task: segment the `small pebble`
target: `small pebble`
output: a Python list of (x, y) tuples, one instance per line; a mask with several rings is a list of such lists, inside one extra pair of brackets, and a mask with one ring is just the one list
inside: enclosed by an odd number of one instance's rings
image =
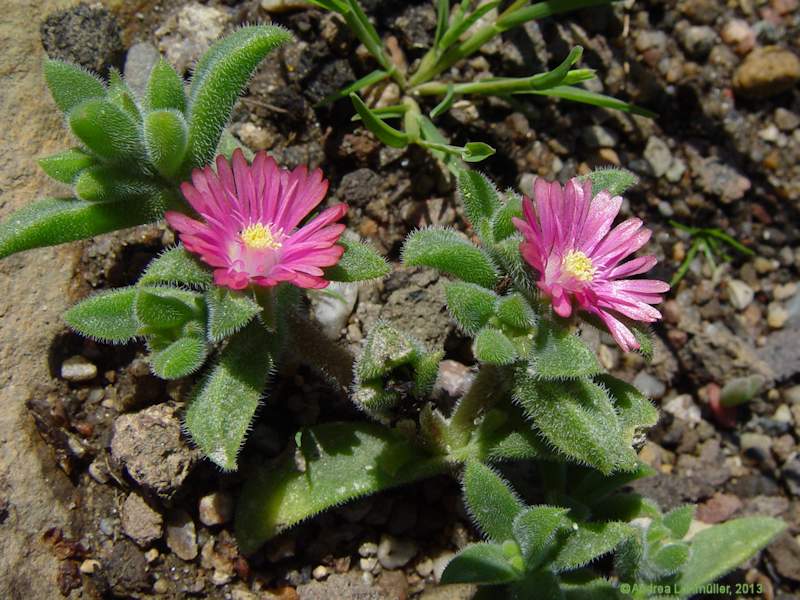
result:
[(417, 553), (418, 549), (416, 543), (411, 540), (405, 539), (399, 539), (389, 535), (384, 534), (381, 538), (377, 553), (378, 560), (385, 569), (392, 570), (400, 568), (407, 564)]
[(94, 379), (97, 375), (98, 370), (96, 366), (83, 356), (77, 355), (67, 359), (62, 363), (61, 370), (61, 377), (67, 381), (76, 382), (82, 382)]
[(429, 576), (433, 571), (433, 561), (429, 558), (425, 558), (416, 565), (416, 571), (420, 576), (424, 578)]
[(166, 542), (168, 547), (180, 558), (186, 561), (190, 561), (197, 557), (198, 552), (196, 532), (194, 523), (188, 513), (182, 510), (177, 509), (170, 512), (167, 519), (166, 530)]
[(230, 521), (232, 517), (234, 504), (232, 496), (224, 492), (214, 492), (201, 498), (199, 505), (199, 518), (202, 523), (207, 526), (221, 525)]
[(94, 559), (87, 559), (82, 562), (80, 566), (80, 572), (84, 574), (92, 574), (97, 571), (101, 567), (100, 562)]
[(169, 585), (165, 579), (157, 579), (153, 585), (153, 589), (154, 593), (161, 594), (166, 594), (169, 590)]
[(781, 301), (786, 300), (794, 296), (797, 290), (797, 283), (788, 283), (776, 286), (773, 291), (773, 298), (777, 301)]
[(378, 551), (378, 545), (372, 542), (365, 542), (360, 545), (358, 552), (361, 557), (368, 557), (375, 556)]
[(320, 580), (324, 579), (328, 576), (329, 572), (326, 566), (320, 565), (313, 569), (312, 573), (312, 577), (316, 580)]
[(755, 295), (755, 291), (743, 281), (736, 279), (731, 279), (727, 284), (727, 288), (729, 300), (732, 306), (738, 310), (743, 310), (748, 307), (753, 300)]
[(773, 302), (769, 304), (767, 312), (767, 323), (770, 328), (775, 329), (781, 329), (786, 323), (789, 318), (789, 314), (783, 305), (777, 302)]

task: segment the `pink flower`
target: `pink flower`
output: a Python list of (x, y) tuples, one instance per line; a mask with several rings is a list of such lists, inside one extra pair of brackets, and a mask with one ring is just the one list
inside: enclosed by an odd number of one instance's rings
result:
[(622, 198), (603, 191), (593, 197), (591, 181), (570, 180), (564, 188), (557, 182), (548, 183), (539, 177), (534, 185), (535, 206), (528, 197), (523, 200), (524, 219), (514, 219), (515, 225), (524, 237), (520, 250), (524, 258), (541, 275), (537, 286), (551, 298), (554, 311), (564, 318), (571, 315), (573, 297), (583, 310), (596, 315), (603, 321), (623, 351), (631, 351), (639, 347), (632, 332), (614, 315), (621, 315), (637, 321), (653, 322), (661, 318), (661, 313), (650, 305), (662, 302), (661, 294), (669, 290), (669, 284), (656, 280), (626, 278), (649, 271), (657, 261), (656, 256), (645, 256), (620, 262), (646, 244), (652, 232), (642, 226), (642, 221), (637, 218), (628, 219), (611, 230), (611, 226), (620, 209)]
[(263, 152), (257, 154), (250, 166), (240, 150), (236, 149), (230, 163), (222, 156), (216, 157), (217, 174), (209, 167), (194, 170), (191, 183), (184, 182), (180, 188), (187, 200), (205, 222), (198, 221), (178, 212), (167, 212), (166, 218), (170, 226), (178, 232), (185, 247), (214, 268), (215, 284), (239, 290), (253, 284), (269, 287), (285, 281), (302, 288), (325, 288), (329, 282), (323, 278), (323, 267), (335, 265), (345, 250), (336, 244), (346, 225), (335, 223), (346, 214), (346, 204), (339, 204), (327, 209), (304, 225), (299, 224), (325, 197), (329, 185), (318, 168), (309, 174), (304, 166), (290, 171), (279, 168), (274, 160)]

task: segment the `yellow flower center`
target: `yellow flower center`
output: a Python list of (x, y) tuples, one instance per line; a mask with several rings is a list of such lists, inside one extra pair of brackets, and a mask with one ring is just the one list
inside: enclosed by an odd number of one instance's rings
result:
[(580, 251), (574, 250), (570, 250), (565, 256), (563, 262), (563, 270), (579, 281), (588, 282), (592, 280), (596, 272), (596, 267), (594, 267), (591, 260), (587, 255)]
[(273, 235), (270, 229), (260, 223), (256, 223), (245, 228), (240, 235), (243, 242), (248, 248), (257, 249), (269, 248), (274, 250), (279, 249), (282, 245)]

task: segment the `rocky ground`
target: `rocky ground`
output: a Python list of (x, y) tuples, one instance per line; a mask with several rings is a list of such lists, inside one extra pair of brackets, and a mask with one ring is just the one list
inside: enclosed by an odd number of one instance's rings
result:
[[(763, 583), (766, 598), (795, 598), (800, 585), (800, 313), (800, 127), (800, 11), (797, 0), (630, 0), (611, 8), (528, 26), (490, 45), (451, 74), (461, 80), (496, 74), (527, 74), (556, 63), (574, 43), (585, 47), (584, 62), (599, 72), (593, 89), (632, 100), (661, 114), (653, 121), (598, 109), (542, 100), (458, 102), (440, 126), (454, 141), (485, 140), (499, 151), (481, 167), (504, 187), (528, 190), (535, 175), (564, 179), (599, 165), (623, 165), (642, 177), (622, 212), (643, 217), (656, 232), (649, 248), (662, 259), (656, 275), (669, 280), (691, 248), (692, 239), (668, 223), (720, 228), (756, 252), (713, 265), (698, 256), (665, 305), (654, 362), (620, 354), (606, 335), (594, 340), (605, 366), (632, 381), (660, 405), (663, 416), (641, 453), (661, 473), (638, 486), (666, 509), (684, 502), (699, 503), (698, 518), (709, 524), (752, 513), (785, 518), (788, 532), (728, 579)], [(187, 383), (166, 384), (151, 376), (140, 347), (105, 347), (80, 339), (62, 327), (57, 317), (68, 304), (96, 289), (130, 284), (153, 255), (174, 239), (163, 227), (151, 226), (56, 250), (40, 250), (0, 264), (0, 326), (3, 414), (0, 419), (0, 590), (9, 598), (193, 597), (249, 599), (468, 599), (470, 588), (435, 586), (448, 557), (475, 536), (452, 480), (444, 477), (356, 502), (321, 516), (272, 541), (254, 556), (240, 556), (229, 526), (240, 475), (220, 473), (187, 444), (179, 425)], [(430, 224), (465, 226), (448, 172), (418, 149), (389, 150), (351, 121), (348, 104), (315, 109), (320, 98), (372, 69), (369, 58), (338, 20), (295, 0), (110, 2), (106, 8), (47, 1), (42, 22), (32, 23), (24, 2), (14, 2), (4, 23), (0, 74), (6, 91), (0, 98), (5, 154), (0, 160), (1, 215), (39, 194), (51, 193), (32, 158), (61, 148), (64, 138), (38, 72), (42, 51), (100, 70), (121, 66), (132, 85), (141, 86), (159, 50), (184, 72), (214, 39), (241, 23), (273, 19), (293, 29), (301, 41), (268, 58), (238, 106), (232, 129), (252, 149), (267, 149), (284, 165), (321, 165), (331, 181), (331, 200), (350, 204), (349, 226), (397, 262), (399, 245), (411, 229)], [(442, 285), (430, 272), (398, 270), (379, 286), (340, 290), (346, 303), (320, 298), (313, 308), (329, 335), (356, 349), (376, 319), (394, 321), (427, 343), (448, 351), (437, 393), (443, 400), (458, 395), (469, 379), (473, 362), (468, 345), (447, 322)], [(242, 456), (244, 465), (278, 456), (298, 426), (356, 414), (347, 402), (304, 368), (290, 368), (279, 375)], [(364, 1), (388, 42), (409, 64), (420, 57), (436, 26), (432, 2)], [(724, 414), (714, 408), (733, 381), (758, 374), (763, 387), (737, 414)], [(390, 85), (373, 93), (375, 102), (390, 104), (398, 92)]]

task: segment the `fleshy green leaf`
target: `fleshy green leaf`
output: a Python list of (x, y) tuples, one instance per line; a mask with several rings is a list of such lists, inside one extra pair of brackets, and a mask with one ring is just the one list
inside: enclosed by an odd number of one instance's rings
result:
[(490, 327), (486, 327), (478, 333), (475, 339), (474, 348), (475, 357), (482, 362), (500, 365), (506, 365), (511, 364), (519, 358), (516, 346), (501, 330)]
[(91, 296), (69, 309), (64, 315), (64, 319), (69, 326), (83, 336), (99, 341), (109, 343), (124, 343), (134, 338), (140, 326), (135, 315), (134, 307), (137, 291), (133, 286), (99, 293)]
[(720, 401), (723, 406), (730, 407), (736, 406), (747, 403), (760, 393), (764, 388), (766, 381), (765, 376), (758, 374), (748, 376), (735, 378), (725, 383), (720, 394)]
[(461, 153), (461, 158), (467, 162), (480, 162), (488, 158), (496, 153), (495, 149), (487, 144), (482, 142), (469, 142), (465, 144)]
[(46, 198), (32, 203), (11, 214), (6, 221), (0, 224), (0, 258), (29, 249), (54, 245), (88, 238), (111, 231), (128, 228), (157, 220), (163, 212), (163, 206), (156, 203), (102, 203), (88, 202), (70, 198)]
[(465, 501), (470, 512), (483, 533), (491, 540), (499, 543), (514, 539), (512, 525), (514, 520), (524, 507), (507, 482), (490, 468), (480, 462), (471, 460), (467, 464), (464, 472), (463, 483)]
[(495, 303), (498, 299), (495, 293), (483, 287), (472, 283), (458, 282), (450, 282), (445, 285), (445, 290), (447, 301), (447, 306), (451, 316), (465, 333), (472, 335), (476, 333), (485, 326), (494, 313)]
[(535, 590), (535, 594), (536, 600), (565, 600), (559, 584), (559, 578), (555, 574), (548, 570), (544, 569), (533, 573), (530, 573), (521, 581), (513, 583), (509, 586), (509, 591), (508, 600), (531, 600), (531, 591)]
[(460, 552), (449, 562), (442, 575), (441, 584), (467, 583), (494, 585), (507, 583), (521, 578), (522, 574), (509, 564), (500, 545), (484, 543), (478, 543), (468, 546)]
[(676, 508), (664, 515), (662, 522), (671, 532), (674, 539), (682, 540), (688, 532), (695, 514), (696, 507), (693, 505), (685, 505)]
[(214, 287), (206, 293), (206, 302), (208, 309), (208, 339), (213, 342), (219, 342), (240, 330), (253, 320), (261, 310), (259, 304), (245, 294), (220, 287)]
[(352, 94), (377, 83), (389, 78), (390, 74), (384, 70), (376, 70), (337, 91), (327, 96), (319, 102), (319, 106), (325, 106), (343, 98), (349, 97)]
[(292, 34), (279, 26), (269, 25), (243, 27), (212, 45), (199, 61), (195, 70), (191, 85), (189, 105), (189, 148), (187, 158), (191, 167), (200, 167), (210, 163), (214, 157), (222, 132), (230, 117), (234, 104), (259, 63), (274, 49), (292, 39)]
[(464, 281), (478, 284), (489, 289), (493, 288), (498, 276), (497, 270), (488, 256), (481, 250), (451, 230), (435, 228), (430, 228), (416, 231), (409, 235), (403, 247), (402, 256), (404, 264), (411, 266), (426, 266), (451, 274)]
[(559, 571), (569, 570), (581, 567), (602, 556), (612, 551), (626, 539), (635, 534), (636, 530), (633, 526), (618, 522), (607, 522), (603, 523), (583, 523), (578, 525), (578, 529), (568, 536), (556, 556), (552, 564), (553, 568)]
[(527, 330), (535, 325), (536, 317), (535, 313), (529, 302), (520, 293), (514, 293), (498, 299), (495, 311), (498, 317), (503, 324), (514, 329), (521, 330)]
[(169, 284), (182, 285), (204, 289), (210, 287), (213, 281), (211, 272), (193, 255), (186, 250), (181, 244), (165, 251), (150, 263), (139, 280), (137, 285)]
[(186, 107), (186, 100), (183, 79), (164, 58), (160, 58), (151, 70), (143, 104), (148, 111), (165, 110), (176, 110), (184, 113)]
[(371, 329), (364, 347), (355, 367), (355, 371), (358, 381), (365, 381), (381, 377), (388, 374), (398, 366), (410, 364), (415, 358), (417, 354), (417, 348), (412, 339), (385, 322), (378, 322)]
[(639, 179), (635, 174), (625, 169), (609, 168), (593, 170), (587, 177), (592, 181), (593, 196), (604, 190), (614, 196), (623, 194), (624, 192), (638, 183)]
[(186, 336), (178, 339), (165, 348), (151, 354), (149, 359), (153, 372), (159, 377), (169, 380), (185, 377), (195, 372), (201, 368), (207, 356), (208, 348), (204, 339), (194, 336)]
[(658, 421), (658, 412), (651, 402), (633, 386), (610, 375), (602, 375), (595, 378), (598, 382), (605, 386), (616, 408), (625, 438), (629, 444), (638, 430), (654, 426)]
[(562, 85), (543, 90), (531, 90), (525, 93), (555, 97), (568, 100), (617, 110), (650, 118), (655, 118), (657, 115), (653, 112), (630, 103), (617, 99), (613, 97), (593, 92), (583, 88), (571, 85)]
[(617, 469), (630, 470), (636, 467), (636, 455), (625, 441), (613, 404), (601, 386), (582, 379), (559, 382), (551, 381), (539, 381), (518, 371), (515, 397), (547, 441), (562, 453), (582, 463), (593, 466), (605, 474), (609, 474)]
[(585, 583), (562, 585), (562, 589), (564, 600), (628, 600), (630, 596), (624, 595), (610, 582), (602, 578), (598, 578)]
[(135, 310), (138, 321), (149, 330), (174, 329), (203, 314), (203, 298), (199, 293), (168, 287), (149, 287), (141, 288), (135, 304)]
[(479, 172), (465, 169), (461, 171), (458, 177), (458, 188), (465, 210), (468, 219), (477, 232), (481, 232), (492, 216), (501, 206), (499, 194), (493, 183), (485, 176)]
[(160, 174), (167, 178), (175, 176), (179, 171), (187, 150), (188, 138), (187, 125), (181, 113), (176, 110), (157, 110), (147, 114), (144, 120), (144, 140), (149, 160), (156, 168)]
[(193, 440), (208, 458), (224, 470), (236, 469), (238, 452), (243, 442), (263, 393), (267, 378), (273, 367), (277, 341), (260, 323), (255, 322), (234, 336), (222, 352), (219, 362), (198, 386), (186, 409), (185, 426)]
[(691, 555), (678, 576), (676, 583), (680, 587), (682, 595), (689, 596), (700, 587), (715, 580), (724, 575), (753, 556), (786, 528), (786, 524), (781, 520), (765, 517), (749, 517), (735, 520), (700, 531), (691, 540)]
[(525, 509), (514, 518), (512, 527), (514, 536), (520, 547), (526, 566), (530, 571), (538, 566), (542, 555), (555, 537), (557, 530), (570, 525), (569, 519), (565, 516), (569, 509), (549, 506), (533, 506)]
[[(325, 510), (355, 498), (436, 474), (446, 469), (443, 459), (431, 457), (408, 442), (406, 438), (384, 427), (368, 423), (327, 423), (304, 431), (300, 438), (300, 461), (289, 454), (278, 466), (261, 466), (247, 478), (237, 509), (236, 520), (236, 534), (240, 549), (247, 554), (256, 550), (262, 543), (286, 529)], [(304, 468), (298, 467), (298, 462), (304, 463)]]
[(522, 200), (521, 196), (509, 192), (506, 196), (506, 200), (502, 207), (496, 211), (492, 217), (491, 224), (494, 239), (498, 242), (504, 240), (518, 232), (512, 220), (514, 217), (518, 218), (522, 218)]
[(409, 143), (409, 138), (407, 134), (390, 126), (382, 119), (373, 113), (366, 105), (357, 94), (349, 94), (354, 107), (367, 129), (371, 132), (382, 142), (388, 146), (396, 148), (405, 148)]
[(349, 282), (365, 281), (384, 277), (391, 272), (391, 268), (385, 259), (381, 256), (367, 243), (342, 237), (337, 243), (345, 248), (344, 253), (337, 264), (324, 270), (324, 278), (330, 281)]
[[(108, 165), (96, 165), (83, 170), (75, 181), (75, 194), (81, 200), (92, 202), (122, 202), (141, 201), (158, 193), (160, 189), (153, 180), (142, 176), (131, 175), (128, 170)], [(126, 209), (120, 207), (120, 211)]]
[(83, 170), (95, 164), (95, 159), (90, 155), (77, 148), (74, 148), (46, 157), (39, 159), (38, 164), (45, 172), (49, 176), (57, 181), (68, 184), (72, 184), (79, 173)]
[(90, 99), (73, 108), (69, 114), (69, 124), (73, 132), (89, 150), (102, 159), (121, 164), (134, 169), (141, 165), (145, 154), (139, 126), (131, 116), (118, 106), (106, 100), (98, 99)]
[(672, 575), (679, 571), (689, 558), (690, 552), (689, 545), (682, 542), (670, 543), (664, 545), (653, 554), (650, 559), (656, 568), (665, 575)]
[(542, 379), (554, 380), (571, 379), (599, 374), (603, 370), (594, 352), (577, 336), (570, 333), (568, 329), (552, 322), (542, 320), (539, 324), (530, 358), (530, 373)]
[(141, 112), (137, 104), (133, 93), (123, 79), (121, 74), (117, 69), (112, 67), (110, 70), (108, 91), (105, 98), (120, 108), (136, 121), (140, 122), (142, 118)]
[(58, 60), (46, 60), (44, 64), (44, 74), (49, 89), (57, 105), (63, 113), (68, 113), (76, 106), (89, 99), (105, 97), (106, 89), (104, 85), (97, 77), (80, 67)]

